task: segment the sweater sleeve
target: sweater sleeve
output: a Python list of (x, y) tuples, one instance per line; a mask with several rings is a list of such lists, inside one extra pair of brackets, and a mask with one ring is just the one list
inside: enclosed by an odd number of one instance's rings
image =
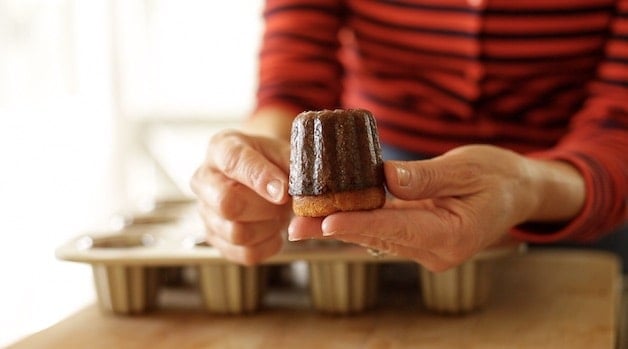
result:
[(619, 0), (617, 4), (616, 10), (609, 27), (609, 37), (605, 49), (605, 56), (599, 65), (596, 78), (589, 86), (589, 96), (582, 108), (572, 119), (569, 133), (553, 149), (528, 155), (537, 158), (567, 161), (579, 170), (585, 179), (586, 189), (586, 201), (579, 215), (569, 222), (561, 225), (527, 223), (513, 229), (512, 234), (519, 239), (532, 242), (544, 243), (562, 240), (593, 241), (627, 220), (628, 180), (628, 0)]
[(265, 26), (259, 60), (259, 76), (256, 111), (268, 107), (280, 107), (296, 113), (307, 110), (339, 107), (342, 87), (342, 67), (338, 59), (339, 41), (338, 35), (343, 22), (343, 6), (341, 0), (267, 0), (263, 14), (265, 22)]

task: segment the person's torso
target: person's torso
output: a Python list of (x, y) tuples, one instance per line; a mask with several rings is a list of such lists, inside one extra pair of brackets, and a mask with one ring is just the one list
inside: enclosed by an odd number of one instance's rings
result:
[(347, 26), (351, 29), (342, 36), (347, 48), (342, 54), (347, 68), (344, 104), (369, 109), (377, 114), (383, 141), (430, 153), (438, 153), (462, 144), (479, 142), (496, 144), (519, 151), (536, 150), (552, 146), (566, 130), (569, 119), (581, 108), (587, 95), (587, 83), (594, 78), (597, 65), (602, 57), (615, 2), (611, 0), (415, 0), (384, 0), (374, 1), (355, 0), (347, 2)]

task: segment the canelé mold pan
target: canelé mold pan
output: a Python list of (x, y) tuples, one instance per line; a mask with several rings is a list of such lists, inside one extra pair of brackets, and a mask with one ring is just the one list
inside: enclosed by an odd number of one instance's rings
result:
[[(160, 307), (159, 296), (163, 289), (184, 283), (186, 270), (196, 276), (192, 286), (200, 295), (202, 307), (209, 313), (222, 314), (243, 314), (257, 311), (262, 307), (268, 281), (267, 267), (276, 266), (289, 266), (297, 262), (307, 266), (306, 281), (312, 309), (323, 313), (340, 314), (352, 314), (364, 311), (376, 306), (378, 295), (378, 266), (384, 263), (410, 263), (407, 259), (389, 255), (375, 256), (362, 247), (327, 241), (314, 242), (310, 241), (286, 243), (282, 251), (259, 265), (253, 266), (238, 265), (223, 258), (218, 250), (202, 242), (202, 228), (195, 217), (196, 211), (190, 201), (159, 202), (151, 211), (121, 216), (116, 231), (83, 234), (59, 247), (56, 252), (58, 259), (91, 264), (98, 302), (102, 310), (118, 314), (140, 314)], [(417, 264), (416, 275), (407, 276), (419, 278), (419, 296), (424, 309), (440, 313), (461, 314), (477, 310), (487, 303), (492, 286), (492, 265), (501, 258), (517, 255), (525, 250), (524, 244), (510, 243), (486, 250), (459, 266), (440, 273), (430, 272)]]

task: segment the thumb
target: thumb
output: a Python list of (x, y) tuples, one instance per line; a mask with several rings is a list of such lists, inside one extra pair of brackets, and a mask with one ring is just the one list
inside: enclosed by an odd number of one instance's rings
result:
[(208, 161), (227, 177), (248, 187), (266, 199), (276, 204), (283, 204), (288, 201), (287, 185), (288, 181), (289, 144), (266, 138), (247, 136), (237, 132), (226, 131), (213, 136), (207, 154)]
[(252, 146), (262, 154), (271, 162), (287, 174), (289, 172), (290, 150), (290, 146), (289, 142), (280, 141), (280, 140), (263, 137), (253, 137), (247, 136)]
[(445, 155), (433, 159), (416, 161), (385, 161), (384, 166), (387, 188), (396, 197), (406, 200), (415, 200), (440, 197), (468, 195), (479, 191), (482, 176), (480, 166), (466, 161), (461, 161), (455, 157)]

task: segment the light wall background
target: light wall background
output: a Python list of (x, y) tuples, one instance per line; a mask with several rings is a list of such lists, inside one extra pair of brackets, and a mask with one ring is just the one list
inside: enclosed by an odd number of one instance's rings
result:
[(76, 235), (104, 226), (115, 213), (132, 209), (145, 200), (160, 196), (189, 195), (187, 180), (204, 154), (207, 138), (219, 129), (236, 125), (253, 108), (257, 51), (262, 28), (260, 0), (209, 1), (203, 0), (0, 0), (0, 347), (49, 326), (94, 301), (90, 267), (85, 265), (59, 261), (54, 258), (54, 248)]

